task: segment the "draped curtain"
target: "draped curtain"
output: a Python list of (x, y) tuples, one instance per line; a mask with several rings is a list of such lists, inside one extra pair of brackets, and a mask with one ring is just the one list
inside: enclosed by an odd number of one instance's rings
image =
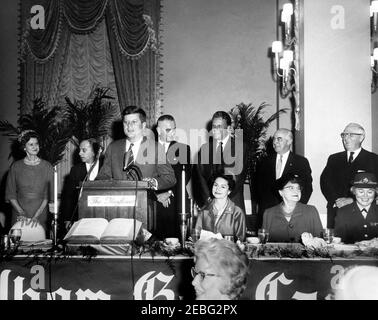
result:
[[(159, 87), (159, 63), (158, 36), (160, 17), (160, 0), (21, 0), (21, 58), (21, 113), (27, 112), (31, 108), (33, 99), (38, 96), (42, 96), (49, 106), (62, 103), (65, 96), (75, 99), (84, 99), (88, 97), (91, 88), (96, 84), (110, 87), (119, 102), (120, 110), (127, 105), (134, 104), (142, 107), (147, 111), (149, 124), (154, 123), (159, 112)], [(30, 7), (39, 4), (45, 9), (45, 30), (30, 29)]]
[[(148, 125), (152, 125), (160, 113), (160, 84), (159, 77), (160, 65), (158, 39), (161, 6), (158, 0), (20, 0), (21, 23), (20, 51), (21, 55), (20, 72), (20, 93), (21, 99), (20, 114), (26, 113), (31, 110), (35, 97), (42, 97), (49, 107), (63, 104), (66, 96), (73, 100), (86, 100), (94, 86), (98, 85), (111, 88), (110, 94), (116, 98), (113, 102), (119, 105), (120, 113), (126, 105), (137, 105), (146, 110)], [(33, 30), (30, 26), (30, 18), (35, 15), (29, 13), (32, 5), (41, 5), (45, 11), (45, 30)], [(71, 168), (74, 145), (69, 144), (64, 158), (58, 168), (60, 182)]]

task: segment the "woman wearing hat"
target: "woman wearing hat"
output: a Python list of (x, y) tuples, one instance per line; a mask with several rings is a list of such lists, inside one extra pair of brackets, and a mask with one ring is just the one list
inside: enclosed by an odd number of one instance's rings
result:
[(366, 172), (357, 172), (352, 183), (351, 191), (355, 198), (354, 202), (350, 204), (338, 209), (335, 222), (335, 235), (341, 238), (344, 243), (353, 243), (364, 240), (368, 240), (373, 238), (378, 237), (378, 208), (375, 202), (378, 183), (374, 174)]
[(282, 199), (282, 203), (275, 206), (264, 211), (263, 222), (263, 228), (269, 232), (269, 242), (300, 242), (302, 233), (306, 232), (310, 233), (315, 237), (319, 237), (322, 230), (322, 226), (318, 211), (314, 206), (305, 204), (300, 202), (303, 185), (302, 181), (298, 175), (292, 174), (286, 174), (276, 181), (278, 191)]

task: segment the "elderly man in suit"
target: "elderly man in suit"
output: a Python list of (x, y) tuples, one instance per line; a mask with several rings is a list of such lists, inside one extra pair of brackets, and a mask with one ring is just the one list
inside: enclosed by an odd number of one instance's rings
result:
[(362, 143), (365, 137), (365, 130), (360, 124), (354, 123), (349, 123), (341, 134), (342, 141), (345, 151), (333, 154), (329, 156), (326, 166), (321, 175), (320, 182), (320, 186), (323, 194), (327, 200), (327, 228), (334, 228), (337, 209), (345, 206), (353, 202), (352, 194), (350, 189), (352, 180), (357, 171), (361, 170), (372, 173), (378, 176), (378, 156), (374, 153), (368, 151), (362, 148)]
[(156, 236), (160, 238), (169, 237), (180, 237), (180, 230), (179, 226), (180, 222), (180, 217), (179, 215), (182, 211), (182, 204), (183, 199), (182, 194), (182, 171), (185, 170), (185, 211), (190, 213), (190, 202), (186, 186), (191, 177), (191, 161), (190, 148), (188, 145), (175, 141), (176, 125), (175, 119), (170, 114), (159, 116), (157, 123), (158, 143), (164, 148), (167, 158), (168, 163), (172, 165), (175, 175), (177, 181), (176, 185), (167, 189), (156, 191), (157, 201), (157, 221)]
[(235, 182), (235, 187), (229, 197), (235, 204), (245, 212), (244, 196), (243, 191), (247, 165), (246, 166), (247, 158), (246, 145), (238, 138), (231, 137), (231, 116), (226, 112), (222, 111), (218, 111), (213, 114), (212, 121), (212, 136), (207, 143), (201, 146), (196, 163), (193, 167), (193, 173), (192, 177), (193, 183), (193, 192), (195, 200), (201, 208), (211, 201), (211, 184), (215, 174), (221, 173), (232, 176)]
[(129, 180), (128, 169), (132, 165), (139, 168), (144, 180), (149, 182), (153, 189), (157, 190), (170, 188), (175, 185), (176, 181), (175, 175), (171, 165), (167, 161), (164, 149), (153, 139), (143, 136), (146, 128), (146, 115), (143, 109), (133, 106), (128, 106), (122, 111), (123, 124), (123, 128), (127, 138), (114, 141), (107, 148), (103, 165), (98, 174), (96, 180), (105, 180), (109, 179), (122, 180)]
[(261, 227), (263, 215), (265, 210), (278, 204), (282, 201), (279, 195), (276, 182), (282, 175), (291, 174), (297, 174), (303, 183), (303, 188), (300, 201), (306, 205), (313, 191), (312, 184), (311, 168), (308, 161), (305, 157), (295, 154), (291, 150), (293, 139), (292, 131), (284, 128), (280, 128), (274, 133), (273, 140), (273, 146), (275, 153), (264, 158), (257, 164), (256, 171), (256, 176), (255, 187), (258, 206), (257, 218), (253, 227), (254, 231)]

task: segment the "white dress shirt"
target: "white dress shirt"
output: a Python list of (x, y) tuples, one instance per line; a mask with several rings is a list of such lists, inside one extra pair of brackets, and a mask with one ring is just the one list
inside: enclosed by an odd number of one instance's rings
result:
[[(354, 162), (354, 161), (361, 151), (362, 148), (358, 148), (360, 149), (355, 150), (353, 155), (353, 159), (352, 162)], [(347, 151), (347, 162), (349, 161), (349, 157), (351, 152), (349, 151)]]
[[(96, 180), (95, 179), (98, 173), (99, 169), (99, 162), (97, 159), (94, 167), (90, 173), (88, 179), (90, 181)], [(93, 164), (91, 164), (85, 163), (87, 172), (89, 172), (89, 171)]]
[[(133, 150), (134, 163), (136, 160), (137, 156), (141, 143), (143, 139), (143, 137), (141, 137), (138, 141), (134, 142), (133, 143), (132, 152)], [(126, 152), (127, 152), (130, 146), (131, 142), (127, 139), (126, 140)]]
[[(282, 163), (281, 170), (278, 174), (277, 172), (279, 179), (282, 175), (282, 173), (284, 169), (287, 162), (290, 151), (290, 150), (286, 152), (287, 153), (282, 154)], [(278, 162), (280, 158), (281, 155), (279, 154), (277, 154), (276, 161), (276, 167), (277, 169)]]

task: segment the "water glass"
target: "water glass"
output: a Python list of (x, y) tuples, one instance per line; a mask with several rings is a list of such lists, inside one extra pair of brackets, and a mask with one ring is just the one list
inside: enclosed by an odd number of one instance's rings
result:
[(268, 230), (264, 229), (259, 229), (258, 232), (258, 237), (260, 241), (260, 243), (265, 244), (269, 239), (269, 234)]
[(232, 242), (235, 242), (235, 239), (233, 235), (224, 235), (224, 239)]
[(325, 228), (327, 229), (323, 229), (323, 238), (326, 242), (328, 244), (332, 243), (333, 239), (334, 233), (333, 229)]
[(194, 229), (191, 231), (191, 235), (190, 235), (192, 239), (193, 243), (194, 243), (200, 239), (200, 231), (196, 229)]

